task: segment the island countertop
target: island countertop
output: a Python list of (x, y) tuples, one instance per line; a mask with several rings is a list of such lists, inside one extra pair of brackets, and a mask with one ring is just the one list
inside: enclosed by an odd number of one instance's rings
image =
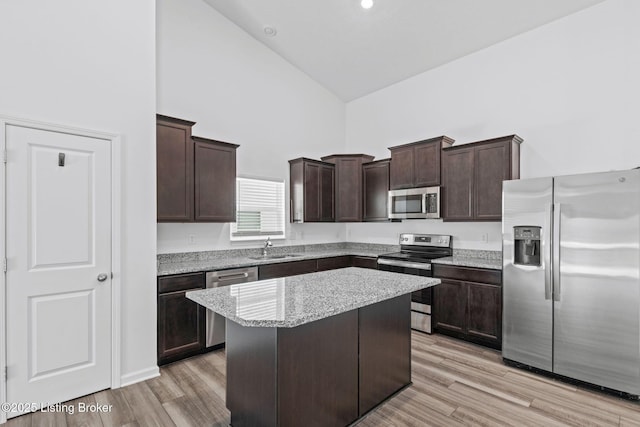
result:
[(353, 267), (280, 278), (187, 292), (185, 296), (201, 305), (243, 326), (254, 327), (278, 327), (291, 328), (386, 300), (439, 284), (440, 279)]

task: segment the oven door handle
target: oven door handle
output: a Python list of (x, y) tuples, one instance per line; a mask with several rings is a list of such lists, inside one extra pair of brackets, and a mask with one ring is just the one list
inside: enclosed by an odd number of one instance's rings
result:
[(377, 263), (382, 265), (386, 265), (423, 270), (431, 270), (431, 264), (429, 263), (410, 262), (391, 260), (390, 259), (378, 258)]

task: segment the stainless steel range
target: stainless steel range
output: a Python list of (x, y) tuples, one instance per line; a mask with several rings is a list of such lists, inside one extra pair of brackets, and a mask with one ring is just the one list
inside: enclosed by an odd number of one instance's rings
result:
[[(452, 256), (451, 235), (413, 234), (404, 233), (399, 236), (400, 252), (379, 255), (377, 261), (379, 270), (432, 277), (431, 259)], [(411, 328), (422, 332), (431, 333), (431, 311), (432, 287), (412, 293), (411, 301)]]

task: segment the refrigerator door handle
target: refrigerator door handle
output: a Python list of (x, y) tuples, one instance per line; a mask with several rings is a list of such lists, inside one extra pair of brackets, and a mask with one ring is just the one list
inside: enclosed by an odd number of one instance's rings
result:
[(553, 281), (552, 270), (553, 272), (551, 255), (552, 251), (552, 241), (553, 217), (553, 204), (548, 204), (546, 212), (546, 231), (544, 239), (544, 264), (545, 296), (545, 300), (552, 300), (552, 285)]
[(561, 261), (560, 241), (561, 225), (561, 203), (555, 203), (553, 211), (553, 265), (552, 269), (553, 275), (553, 297), (554, 301), (560, 301), (561, 297), (560, 263)]

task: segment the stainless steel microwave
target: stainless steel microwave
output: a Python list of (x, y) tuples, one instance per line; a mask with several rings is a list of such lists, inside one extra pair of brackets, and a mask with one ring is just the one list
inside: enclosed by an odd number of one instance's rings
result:
[(427, 219), (440, 218), (440, 187), (424, 187), (398, 190), (392, 190), (388, 192), (388, 219)]

